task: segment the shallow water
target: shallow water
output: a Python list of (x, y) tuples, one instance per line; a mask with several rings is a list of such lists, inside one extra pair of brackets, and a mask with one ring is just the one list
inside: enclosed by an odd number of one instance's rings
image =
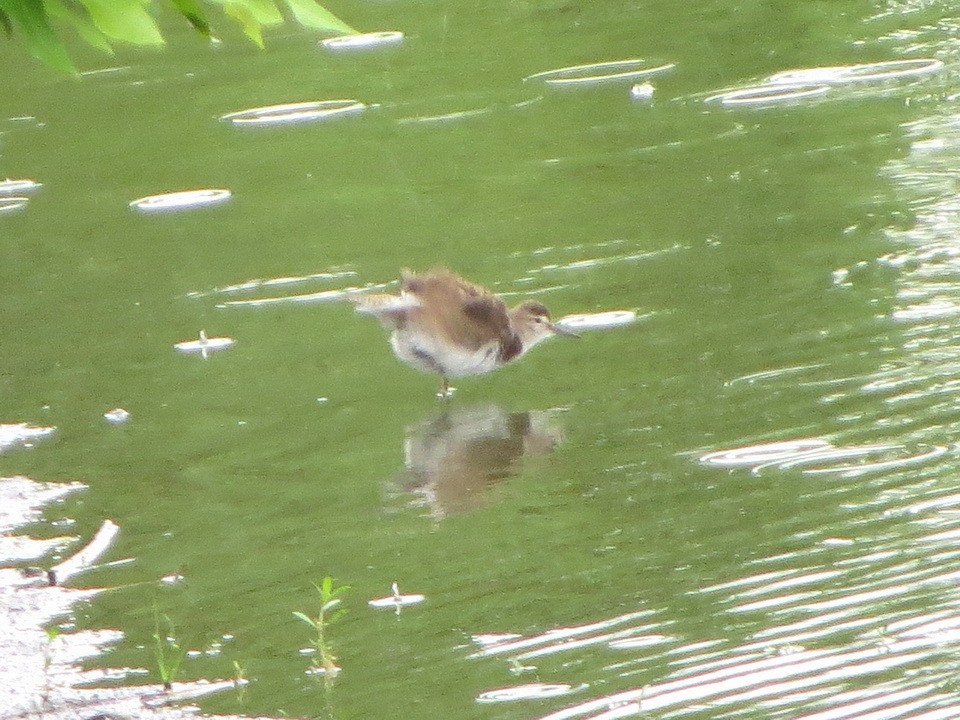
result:
[[(244, 692), (199, 701), (205, 711), (350, 717), (615, 718), (645, 712), (698, 717), (909, 718), (958, 717), (958, 408), (957, 118), (956, 20), (947, 7), (901, 3), (715, 3), (680, 5), (461, 4), (357, 7), (348, 22), (365, 30), (401, 30), (403, 43), (366, 52), (330, 53), (293, 27), (272, 35), (262, 53), (233, 38), (214, 49), (184, 31), (161, 53), (125, 49), (109, 61), (78, 47), (83, 80), (56, 77), (5, 44), (0, 131), (0, 176), (41, 182), (18, 211), (1, 214), (0, 426), (57, 430), (0, 442), (0, 474), (86, 484), (28, 529), (36, 536), (91, 535), (108, 518), (122, 529), (108, 560), (136, 560), (76, 578), (77, 587), (116, 586), (77, 607), (68, 621), (80, 629), (117, 629), (123, 635), (88, 667), (151, 668), (155, 602), (189, 650), (184, 678), (230, 678), (237, 660), (251, 684)], [(395, 361), (378, 326), (341, 300), (361, 288), (388, 286), (400, 268), (444, 264), (516, 300), (537, 296), (558, 316), (631, 310), (638, 321), (552, 341), (495, 375), (461, 381), (448, 408), (435, 401), (436, 381)], [(786, 72), (911, 58), (944, 61), (932, 75), (842, 85), (785, 102), (724, 106), (705, 99)], [(310, 634), (291, 612), (316, 610), (315, 582), (328, 575), (347, 586), (344, 615), (329, 630), (342, 670), (329, 690), (308, 673)], [(523, 78), (553, 69), (636, 57), (676, 68), (651, 78), (652, 99), (631, 99), (632, 79), (552, 87)], [(343, 98), (363, 102), (363, 112), (293, 124), (241, 128), (219, 118), (246, 109)], [(135, 199), (204, 188), (231, 191), (223, 204), (144, 215), (127, 206)], [(368, 607), (394, 584), (426, 599), (397, 613)], [(235, 342), (205, 354), (176, 351), (201, 332)], [(121, 424), (103, 418), (117, 408), (130, 413)]]

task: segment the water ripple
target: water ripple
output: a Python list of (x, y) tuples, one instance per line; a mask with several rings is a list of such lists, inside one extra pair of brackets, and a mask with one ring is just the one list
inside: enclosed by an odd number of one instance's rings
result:
[[(927, 462), (949, 453), (947, 446), (889, 444), (837, 447), (822, 438), (812, 438), (762, 444), (707, 453), (699, 458), (701, 464), (718, 467), (749, 467), (754, 475), (768, 469), (785, 470), (800, 468), (803, 473), (812, 475), (837, 474), (848, 478), (876, 472), (902, 468)], [(842, 460), (860, 460), (855, 463), (837, 463)]]

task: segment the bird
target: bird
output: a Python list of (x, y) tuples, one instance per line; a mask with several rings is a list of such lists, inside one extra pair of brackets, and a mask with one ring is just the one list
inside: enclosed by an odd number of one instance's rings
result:
[(379, 293), (357, 295), (351, 298), (357, 313), (375, 316), (390, 333), (389, 341), (396, 358), (419, 370), (439, 374), (441, 378), (439, 397), (445, 398), (452, 395), (449, 379), (485, 374), (518, 359), (540, 342), (554, 335), (578, 337), (575, 333), (551, 321), (549, 310), (541, 302), (530, 300), (510, 308), (497, 296), (485, 288), (468, 281), (443, 266), (419, 274), (405, 269), (401, 271), (399, 294)]

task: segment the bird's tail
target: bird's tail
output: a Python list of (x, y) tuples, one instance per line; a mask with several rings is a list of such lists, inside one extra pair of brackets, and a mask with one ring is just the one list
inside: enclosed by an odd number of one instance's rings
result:
[(357, 313), (374, 316), (388, 329), (395, 329), (403, 325), (409, 310), (420, 307), (420, 303), (412, 294), (404, 293), (398, 296), (384, 293), (373, 293), (356, 295), (349, 298)]

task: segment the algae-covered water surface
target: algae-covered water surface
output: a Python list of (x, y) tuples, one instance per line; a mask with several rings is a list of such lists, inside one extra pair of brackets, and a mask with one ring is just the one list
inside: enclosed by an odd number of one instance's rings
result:
[[(264, 51), (231, 36), (216, 44), (171, 23), (165, 50), (120, 48), (113, 59), (73, 47), (79, 79), (39, 67), (14, 42), (0, 46), (0, 176), (34, 184), (1, 186), (0, 229), (0, 476), (80, 488), (4, 526), (44, 544), (31, 558), (9, 555), (4, 564), (46, 570), (69, 558), (109, 520), (120, 530), (98, 564), (65, 583), (79, 593), (50, 624), (61, 636), (110, 632), (71, 666), (98, 673), (94, 688), (159, 687), (158, 648), (184, 651), (172, 685), (243, 678), (244, 686), (191, 701), (208, 713), (306, 717), (609, 718), (639, 715), (811, 718), (960, 717), (957, 689), (957, 336), (957, 17), (946, 4), (852, 1), (825, 3), (379, 3), (331, 8), (361, 30), (401, 32), (380, 45), (339, 49), (291, 23), (267, 33)], [(360, 291), (392, 290), (400, 269), (446, 266), (516, 302), (537, 298), (557, 317), (586, 315), (578, 342), (550, 340), (496, 373), (457, 381), (453, 398), (437, 401), (437, 379), (397, 362), (379, 325), (345, 300)], [(317, 632), (293, 613), (316, 619), (324, 577), (340, 589), (322, 636), (340, 671), (319, 673)]]

